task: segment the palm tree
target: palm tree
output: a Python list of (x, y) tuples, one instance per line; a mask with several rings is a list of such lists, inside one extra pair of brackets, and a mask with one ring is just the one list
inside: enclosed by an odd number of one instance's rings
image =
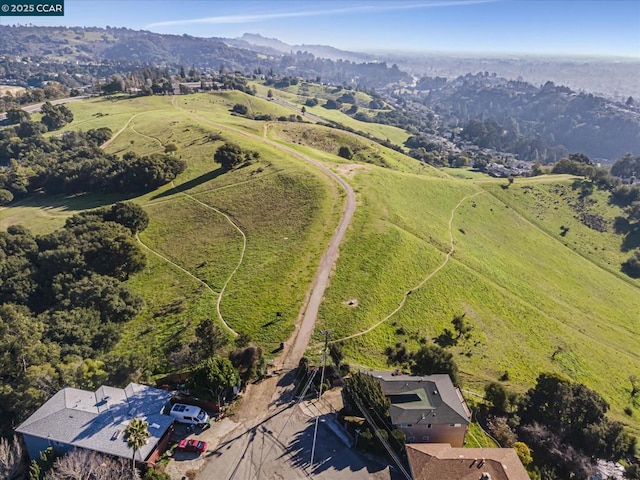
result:
[(136, 453), (141, 447), (145, 445), (149, 436), (148, 427), (148, 423), (141, 419), (133, 419), (125, 429), (125, 435), (127, 439), (129, 447), (133, 449), (132, 466), (133, 474), (133, 478), (135, 478), (135, 459)]

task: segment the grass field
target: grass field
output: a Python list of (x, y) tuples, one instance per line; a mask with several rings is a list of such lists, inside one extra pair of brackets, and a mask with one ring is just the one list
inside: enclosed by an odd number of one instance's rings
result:
[[(357, 171), (353, 180), (360, 192), (360, 204), (321, 309), (321, 329), (331, 329), (334, 340), (364, 331), (395, 310), (407, 292), (414, 289), (398, 313), (368, 333), (345, 341), (344, 348), (348, 360), (358, 365), (387, 368), (384, 348), (400, 343), (416, 351), (424, 338), (427, 342), (449, 327), (453, 315), (464, 313), (474, 328), (471, 340), (453, 348), (467, 387), (481, 393), (484, 383), (498, 378), (505, 370), (510, 372), (509, 388), (521, 392), (533, 384), (538, 373), (549, 371), (561, 373), (598, 391), (612, 404), (615, 417), (638, 429), (639, 408), (631, 403), (629, 376), (640, 369), (640, 326), (636, 312), (640, 311), (640, 283), (618, 273), (620, 238), (610, 233), (602, 234), (576, 224), (574, 211), (555, 207), (561, 192), (571, 192), (571, 178), (550, 179), (548, 184), (540, 179), (506, 189), (499, 187), (506, 182), (489, 182), (452, 179), (434, 179), (374, 167)], [(414, 287), (444, 262), (449, 246), (448, 220), (458, 201), (473, 194), (455, 212), (452, 231), (456, 250), (447, 265), (419, 289)], [(591, 208), (610, 219), (621, 213), (598, 198)], [(556, 216), (534, 215), (542, 203)], [(560, 224), (571, 226), (566, 238), (560, 236)], [(631, 418), (621, 412), (628, 405), (634, 412)], [(612, 251), (610, 261), (600, 253)], [(615, 357), (616, 368), (610, 368)]]
[[(235, 103), (246, 104), (253, 114), (290, 115), (292, 109), (237, 92), (169, 97), (93, 99), (68, 105), (76, 117), (69, 129), (108, 127), (119, 134), (106, 149), (118, 155), (130, 150), (145, 154), (161, 151), (168, 142), (178, 144), (176, 155), (187, 161), (188, 169), (172, 184), (133, 199), (147, 210), (152, 222), (139, 239), (150, 248), (147, 269), (129, 281), (148, 303), (143, 313), (127, 325), (118, 351), (135, 350), (146, 356), (154, 373), (169, 370), (168, 355), (190, 338), (200, 318), (217, 318), (216, 300), (224, 284), (228, 282), (219, 310), (230, 327), (253, 337), (269, 353), (290, 334), (319, 259), (336, 224), (342, 207), (342, 192), (313, 168), (261, 140), (266, 137), (319, 160), (346, 177), (357, 193), (358, 206), (322, 304), (316, 331), (330, 329), (333, 339), (356, 335), (343, 343), (347, 361), (355, 367), (387, 368), (385, 347), (401, 344), (412, 350), (440, 335), (455, 315), (464, 313), (473, 327), (471, 338), (452, 348), (462, 373), (465, 390), (481, 393), (485, 383), (509, 371), (508, 389), (523, 393), (541, 372), (559, 372), (594, 389), (611, 403), (614, 417), (640, 433), (640, 407), (631, 401), (629, 376), (640, 374), (640, 281), (625, 277), (618, 269), (629, 253), (622, 237), (613, 233), (613, 221), (621, 212), (600, 191), (581, 198), (581, 186), (570, 176), (547, 176), (517, 180), (508, 188), (505, 179), (493, 179), (468, 170), (436, 170), (353, 134), (310, 124), (258, 121), (229, 113)], [(120, 200), (109, 196), (29, 198), (0, 211), (0, 226), (21, 222), (41, 233), (53, 230), (74, 212)], [(227, 139), (260, 153), (259, 162), (224, 174), (212, 160), (215, 149)], [(585, 216), (599, 217), (607, 231), (595, 231), (584, 223)], [(344, 144), (355, 153), (351, 161), (338, 157), (336, 150)], [(289, 102), (300, 98), (298, 92), (276, 92)], [(247, 237), (245, 254), (241, 232)]]
[[(253, 84), (259, 94), (266, 96), (268, 91), (272, 90), (273, 96), (301, 108), (308, 99), (315, 98), (321, 100), (318, 106), (312, 107), (305, 107), (308, 112), (329, 123), (334, 122), (368, 134), (375, 138), (382, 140), (388, 140), (401, 147), (411, 134), (404, 130), (393, 126), (359, 121), (351, 117), (340, 110), (333, 110), (324, 108), (327, 99), (336, 99), (346, 90), (336, 93), (331, 93), (332, 88), (327, 86), (309, 85), (307, 91), (303, 90), (302, 84), (282, 90), (263, 86), (255, 81)], [(353, 92), (359, 104), (366, 104), (371, 100), (370, 96), (361, 92)]]
[[(141, 204), (150, 216), (150, 226), (140, 237), (142, 242), (159, 255), (147, 250), (148, 267), (129, 281), (132, 287), (146, 299), (145, 311), (125, 327), (123, 338), (116, 348), (119, 352), (138, 351), (146, 357), (152, 372), (167, 371), (167, 355), (191, 339), (197, 322), (206, 317), (217, 318), (216, 306), (217, 296), (225, 282), (229, 281), (220, 305), (222, 317), (236, 331), (248, 334), (269, 353), (290, 335), (320, 257), (337, 222), (342, 203), (339, 189), (312, 167), (274, 148), (225, 130), (225, 125), (261, 136), (264, 124), (228, 113), (235, 103), (249, 102), (254, 110), (282, 114), (289, 110), (243, 94), (226, 93), (217, 95), (195, 95), (178, 99), (174, 108), (170, 97), (92, 99), (70, 105), (76, 120), (68, 128), (82, 130), (107, 126), (117, 135), (106, 150), (119, 155), (131, 149), (142, 155), (162, 151), (167, 143), (176, 143), (179, 149), (176, 155), (187, 161), (188, 168), (174, 183), (131, 200)], [(73, 213), (123, 199), (119, 197), (89, 195), (75, 198), (30, 198), (0, 211), (2, 227), (22, 222), (41, 234), (57, 228)], [(260, 160), (249, 167), (223, 173), (213, 159), (214, 150), (226, 139), (260, 152)], [(242, 236), (221, 214), (225, 214), (246, 234), (246, 251), (241, 262)], [(209, 124), (208, 119), (220, 123), (220, 128)], [(198, 279), (210, 286), (210, 291)]]

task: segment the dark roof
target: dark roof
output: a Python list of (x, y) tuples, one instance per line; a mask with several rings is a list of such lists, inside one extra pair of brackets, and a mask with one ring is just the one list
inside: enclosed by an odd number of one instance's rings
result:
[(434, 479), (461, 480), (481, 480), (483, 475), (489, 474), (490, 480), (529, 480), (529, 477), (515, 451), (510, 448), (454, 448), (447, 444), (407, 444), (406, 449), (414, 480), (430, 480)]
[(380, 382), (384, 395), (388, 397), (391, 402), (390, 414), (393, 425), (406, 424), (469, 424), (471, 416), (465, 401), (460, 392), (452, 383), (448, 374), (437, 374), (426, 376), (412, 376), (390, 371), (369, 371), (368, 373)]
[(59, 391), (15, 430), (19, 433), (126, 458), (131, 458), (131, 451), (124, 436), (124, 431), (131, 420), (135, 418), (145, 419), (148, 423), (149, 438), (146, 445), (136, 453), (136, 460), (144, 461), (153, 450), (160, 439), (173, 423), (173, 418), (161, 413), (171, 397), (170, 392), (134, 383), (130, 383), (125, 389), (103, 386), (94, 392), (71, 388), (65, 388)]

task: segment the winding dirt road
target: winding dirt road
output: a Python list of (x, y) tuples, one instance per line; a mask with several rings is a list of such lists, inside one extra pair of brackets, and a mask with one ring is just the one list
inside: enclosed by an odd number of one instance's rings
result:
[[(289, 369), (297, 367), (306, 350), (313, 332), (319, 309), (333, 266), (337, 260), (340, 244), (352, 219), (356, 206), (356, 198), (352, 187), (340, 176), (318, 161), (291, 148), (266, 138), (266, 131), (262, 136), (212, 121), (178, 106), (174, 97), (171, 104), (180, 111), (203, 123), (211, 125), (222, 130), (226, 130), (251, 139), (262, 142), (312, 165), (343, 188), (346, 193), (346, 200), (341, 220), (335, 230), (328, 246), (321, 259), (313, 282), (308, 292), (294, 331), (279, 358), (273, 363), (276, 369)], [(252, 404), (259, 403), (252, 397)], [(268, 384), (272, 382), (262, 382)]]

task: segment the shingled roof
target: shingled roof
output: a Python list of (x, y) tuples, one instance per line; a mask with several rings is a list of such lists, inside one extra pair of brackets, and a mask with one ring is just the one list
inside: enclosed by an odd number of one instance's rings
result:
[(134, 383), (130, 383), (125, 389), (103, 386), (94, 392), (71, 388), (64, 388), (58, 392), (15, 430), (20, 433), (51, 441), (121, 457), (131, 458), (131, 452), (124, 435), (124, 431), (131, 420), (140, 417), (148, 422), (149, 440), (136, 454), (136, 461), (144, 461), (173, 422), (173, 417), (160, 413), (171, 398), (170, 392)]
[(515, 451), (510, 448), (454, 448), (447, 444), (407, 444), (406, 449), (414, 480), (444, 479), (451, 480), (529, 480), (529, 477)]
[(406, 424), (459, 424), (466, 425), (470, 423), (471, 414), (459, 390), (452, 383), (448, 374), (437, 374), (426, 376), (412, 376), (390, 371), (369, 371), (368, 373), (379, 381), (384, 395), (388, 397), (391, 402), (390, 414), (393, 425)]

